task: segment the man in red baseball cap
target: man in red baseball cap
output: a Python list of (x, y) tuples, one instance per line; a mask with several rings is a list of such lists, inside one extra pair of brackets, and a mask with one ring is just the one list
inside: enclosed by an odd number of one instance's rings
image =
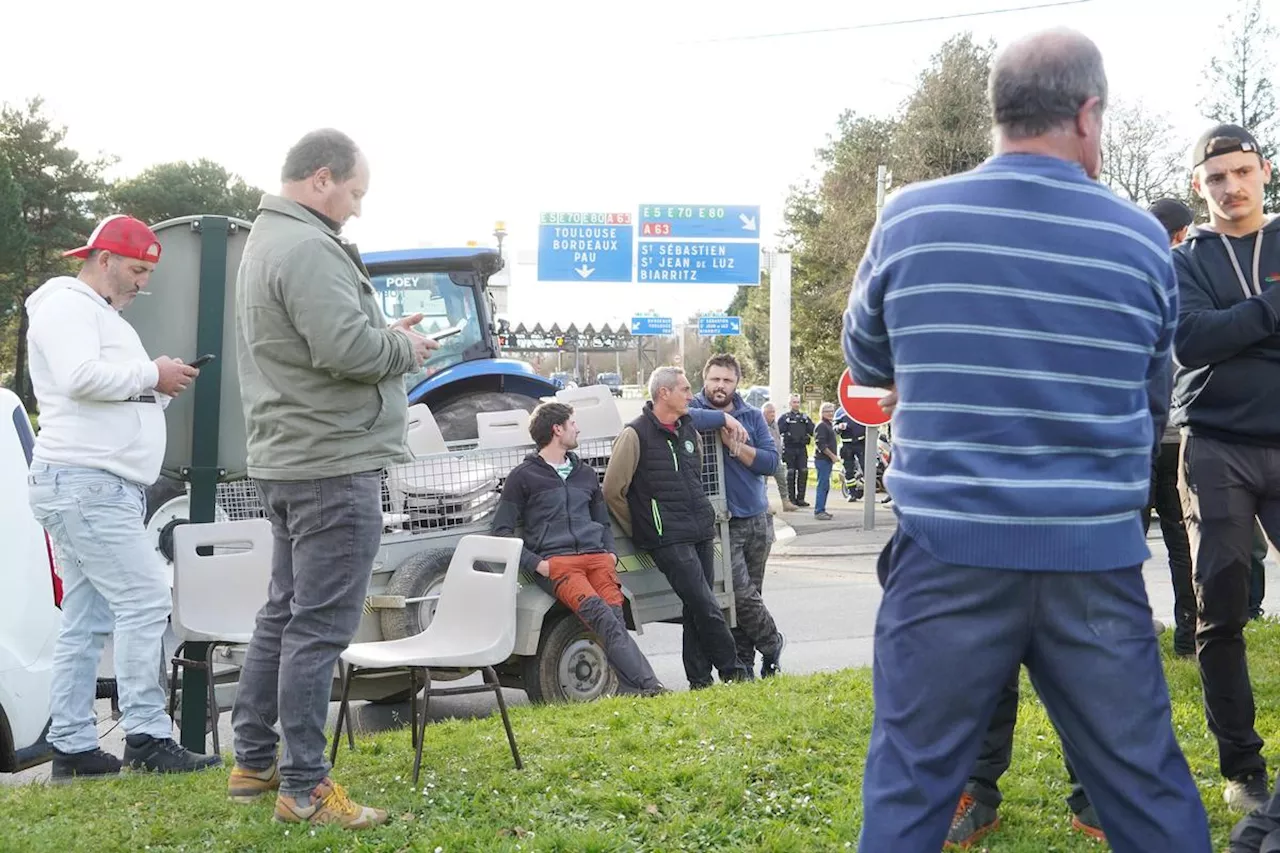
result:
[(199, 371), (167, 355), (151, 360), (134, 328), (119, 314), (145, 286), (161, 255), (155, 232), (135, 218), (112, 215), (96, 228), (85, 246), (65, 254), (85, 261), (77, 276), (55, 276), (26, 300), (31, 379), (39, 405), (40, 428), (30, 468), (29, 498), (35, 518), (48, 530), (58, 554), (64, 589), (61, 626), (54, 655), (51, 691), (51, 722), (47, 738), (54, 751), (53, 782), (118, 774), (122, 760), (99, 749), (93, 706), (98, 666), (107, 633), (114, 634), (114, 662), (126, 741), (123, 761), (133, 769), (160, 772), (190, 771), (220, 763), (220, 757), (192, 754), (175, 742), (158, 674), (162, 668), (162, 639), (171, 610), (171, 595), (163, 566), (144, 532), (145, 488), (158, 478), (166, 437), (164, 410), (170, 399), (187, 388)]

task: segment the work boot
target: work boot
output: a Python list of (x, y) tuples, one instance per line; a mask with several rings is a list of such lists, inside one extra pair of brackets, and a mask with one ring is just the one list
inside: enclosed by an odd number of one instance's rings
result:
[(952, 823), (944, 845), (944, 849), (968, 849), (978, 841), (999, 827), (1000, 821), (996, 807), (987, 804), (977, 799), (969, 792), (963, 792), (954, 813)]
[(53, 754), (51, 780), (52, 784), (67, 784), (76, 779), (108, 778), (119, 776), (122, 764), (120, 759), (97, 748), (87, 751), (72, 753), (66, 753), (54, 747)]
[(387, 822), (387, 811), (353, 803), (341, 786), (326, 777), (305, 800), (278, 793), (273, 820), (282, 823), (307, 823), (313, 825), (335, 824), (346, 829), (362, 829), (377, 826)]
[(762, 679), (771, 677), (781, 672), (780, 659), (782, 653), (786, 645), (786, 640), (785, 635), (779, 631), (777, 633), (777, 648), (772, 654), (762, 654), (762, 663), (760, 676)]
[(155, 738), (148, 735), (127, 735), (123, 761), (126, 768), (133, 771), (168, 773), (178, 773), (199, 771), (222, 764), (222, 758), (217, 755), (202, 755), (189, 751), (170, 738)]
[(270, 767), (263, 770), (253, 770), (237, 763), (231, 771), (228, 782), (228, 800), (240, 803), (250, 803), (267, 793), (278, 790), (280, 785), (280, 777), (278, 769), (278, 762), (273, 762)]
[(795, 511), (799, 508), (789, 500), (784, 500), (782, 506), (783, 512), (791, 512)]
[(1223, 796), (1229, 808), (1235, 811), (1248, 813), (1265, 806), (1270, 798), (1268, 777), (1265, 771), (1257, 771), (1235, 779), (1229, 779), (1224, 787)]
[(1106, 842), (1106, 837), (1094, 806), (1090, 804), (1073, 817), (1071, 825), (1073, 829), (1099, 841)]

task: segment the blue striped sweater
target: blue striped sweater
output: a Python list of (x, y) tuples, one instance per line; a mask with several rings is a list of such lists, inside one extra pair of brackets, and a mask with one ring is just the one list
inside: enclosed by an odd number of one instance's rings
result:
[(1076, 164), (1037, 154), (997, 155), (970, 172), (905, 188), (887, 201), (857, 272), (844, 318), (843, 353), (858, 384), (897, 388), (900, 400), (893, 419), (894, 455), (886, 479), (902, 529), (939, 561), (958, 565), (1041, 571), (1090, 571), (1135, 566), (1150, 558), (1138, 515), (1147, 504), (1152, 453), (1167, 418), (1170, 395), (1170, 347), (1177, 318), (1177, 287), (1167, 237), (1154, 217), (1095, 182)]

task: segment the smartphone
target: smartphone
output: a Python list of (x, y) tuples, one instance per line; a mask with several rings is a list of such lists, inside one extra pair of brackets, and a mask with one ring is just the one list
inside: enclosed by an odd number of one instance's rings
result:
[(189, 366), (199, 369), (215, 359), (217, 357), (212, 354), (207, 354), (197, 358), (193, 361), (189, 363)]
[(463, 331), (465, 327), (465, 323), (459, 323), (434, 332), (425, 333), (424, 336), (432, 340), (439, 341), (457, 334)]

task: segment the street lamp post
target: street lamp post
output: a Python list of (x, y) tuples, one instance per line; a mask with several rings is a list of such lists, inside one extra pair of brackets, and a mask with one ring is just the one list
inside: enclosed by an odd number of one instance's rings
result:
[(497, 250), (500, 257), (502, 256), (502, 242), (508, 233), (505, 228), (505, 222), (501, 221), (495, 222), (495, 229), (493, 233), (497, 241)]

